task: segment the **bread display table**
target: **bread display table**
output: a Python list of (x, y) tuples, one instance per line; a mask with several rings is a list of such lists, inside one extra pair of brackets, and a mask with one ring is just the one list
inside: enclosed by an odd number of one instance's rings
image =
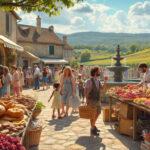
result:
[[(32, 114), (36, 104), (36, 100), (28, 96), (22, 96), (18, 98), (16, 97), (4, 98), (0, 99), (0, 105), (2, 109), (0, 117), (0, 133), (16, 137), (20, 137), (21, 141), (20, 141), (22, 145), (24, 140), (24, 139), (27, 128), (32, 118)], [(4, 110), (3, 108), (4, 106)]]

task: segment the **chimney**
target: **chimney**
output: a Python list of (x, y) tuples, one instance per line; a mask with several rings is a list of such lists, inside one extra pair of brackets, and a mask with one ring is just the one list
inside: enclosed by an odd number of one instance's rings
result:
[(67, 36), (64, 35), (63, 38), (63, 43), (66, 44), (67, 42)]
[(54, 32), (54, 26), (49, 26), (49, 31)]
[(37, 15), (36, 22), (37, 32), (39, 33), (41, 30), (41, 18), (38, 16)]

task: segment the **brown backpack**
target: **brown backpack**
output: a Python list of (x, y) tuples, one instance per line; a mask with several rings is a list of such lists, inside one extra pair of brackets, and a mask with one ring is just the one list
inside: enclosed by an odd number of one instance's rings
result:
[(99, 88), (97, 89), (95, 82), (93, 78), (91, 78), (92, 86), (90, 93), (89, 91), (88, 99), (92, 100), (96, 102), (99, 101), (100, 97), (100, 85), (99, 83)]

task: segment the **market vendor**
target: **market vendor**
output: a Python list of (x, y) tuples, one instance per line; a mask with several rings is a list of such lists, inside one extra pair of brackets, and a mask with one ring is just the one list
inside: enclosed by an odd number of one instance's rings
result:
[(138, 68), (139, 72), (143, 73), (143, 78), (139, 84), (140, 85), (150, 86), (150, 69), (149, 69), (147, 64), (143, 63), (141, 64), (140, 64)]

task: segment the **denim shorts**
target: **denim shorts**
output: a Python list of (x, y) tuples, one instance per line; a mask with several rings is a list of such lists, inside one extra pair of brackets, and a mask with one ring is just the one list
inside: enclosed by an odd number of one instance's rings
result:
[(48, 82), (48, 78), (47, 77), (43, 77), (43, 82), (46, 83)]

